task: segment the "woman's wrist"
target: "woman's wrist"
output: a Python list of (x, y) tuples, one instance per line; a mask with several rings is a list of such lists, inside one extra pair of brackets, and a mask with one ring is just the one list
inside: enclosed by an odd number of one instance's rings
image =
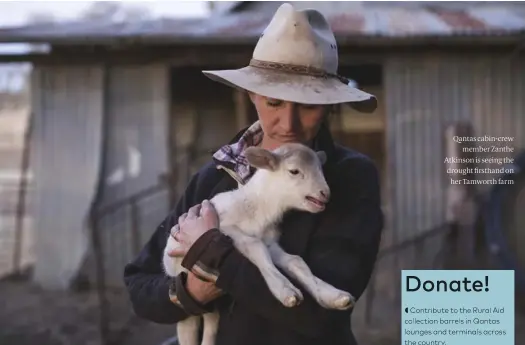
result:
[(169, 293), (171, 302), (177, 305), (186, 311), (189, 315), (200, 315), (211, 312), (213, 309), (213, 305), (201, 301), (207, 300), (199, 293), (199, 289), (195, 289), (195, 284), (188, 284), (189, 276), (187, 272), (181, 272), (174, 280), (174, 284), (170, 284), (170, 291)]
[(215, 287), (213, 283), (204, 281), (192, 273), (188, 273), (185, 286), (188, 293), (195, 301), (203, 305), (205, 305), (217, 298), (221, 294), (219, 289)]

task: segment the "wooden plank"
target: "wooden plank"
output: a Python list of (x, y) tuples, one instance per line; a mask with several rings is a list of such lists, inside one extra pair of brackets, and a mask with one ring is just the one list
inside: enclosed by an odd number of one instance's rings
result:
[(237, 89), (233, 89), (233, 94), (235, 110), (237, 130), (241, 130), (249, 125), (249, 108), (248, 110), (249, 102), (249, 96), (243, 91)]
[[(473, 264), (475, 252), (475, 236), (473, 224), (475, 223), (477, 210), (475, 185), (455, 184), (465, 179), (471, 179), (475, 178), (473, 173), (464, 174), (459, 172), (469, 170), (473, 171), (475, 164), (471, 163), (446, 163), (447, 174), (450, 179), (447, 191), (446, 215), (448, 223), (452, 224), (453, 234), (451, 246), (455, 250), (454, 257), (458, 264), (465, 265)], [(458, 144), (451, 139), (455, 136), (473, 136), (474, 134), (471, 124), (464, 122), (457, 122), (447, 128), (445, 132), (445, 137), (446, 157), (464, 159), (473, 157), (473, 155), (464, 151), (463, 148), (471, 145), (470, 143)]]
[[(61, 45), (52, 46), (50, 54), (35, 53), (26, 55), (14, 54), (0, 54), (0, 63), (9, 63), (32, 62), (38, 64), (84, 64), (105, 62), (110, 63), (147, 63), (168, 62), (176, 66), (233, 65), (239, 67), (246, 65), (252, 56), (254, 44), (222, 44), (218, 42), (213, 44), (198, 45), (184, 44), (152, 44), (114, 45), (108, 46), (91, 44)], [(486, 45), (475, 47), (456, 47), (452, 50), (445, 47), (436, 48), (408, 45), (403, 47), (385, 46), (364, 46), (357, 44), (340, 42), (339, 57), (340, 65), (369, 63), (383, 63), (391, 54), (408, 56), (445, 54), (452, 55), (473, 55), (486, 54)], [(499, 53), (506, 56), (512, 53), (519, 54), (514, 45), (497, 46), (491, 46), (491, 54)]]

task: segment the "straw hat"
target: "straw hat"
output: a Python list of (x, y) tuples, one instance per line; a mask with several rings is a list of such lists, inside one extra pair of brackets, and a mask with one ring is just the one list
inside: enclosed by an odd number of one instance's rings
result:
[(290, 3), (284, 3), (279, 8), (259, 39), (248, 66), (234, 70), (202, 71), (205, 75), (211, 79), (227, 85), (256, 93), (267, 97), (305, 104), (336, 104), (347, 103), (358, 111), (369, 113), (376, 109), (377, 103), (375, 96), (351, 86), (348, 79), (337, 74), (338, 64), (338, 53), (336, 40), (327, 20), (319, 11), (311, 9), (297, 11)]

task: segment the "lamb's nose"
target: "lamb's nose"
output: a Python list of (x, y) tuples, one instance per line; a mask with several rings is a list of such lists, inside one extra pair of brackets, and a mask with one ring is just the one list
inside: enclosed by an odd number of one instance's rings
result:
[(330, 191), (328, 190), (322, 190), (321, 189), (320, 194), (324, 199), (323, 201), (327, 202), (330, 198)]

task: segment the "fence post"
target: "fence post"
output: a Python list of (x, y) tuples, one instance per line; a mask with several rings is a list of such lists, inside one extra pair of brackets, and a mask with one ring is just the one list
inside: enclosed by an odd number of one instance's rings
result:
[(25, 213), (28, 171), (31, 147), (31, 141), (33, 126), (33, 113), (30, 112), (27, 127), (24, 139), (24, 143), (21, 163), (20, 182), (19, 186), (17, 208), (15, 223), (15, 237), (13, 255), (13, 270), (15, 274), (21, 274), (21, 268), (23, 241), (23, 237)]
[(472, 185), (458, 184), (463, 179), (471, 180), (476, 179), (474, 158), (476, 154), (468, 150), (476, 144), (469, 142), (461, 144), (457, 143), (452, 140), (453, 136), (467, 137), (471, 137), (475, 135), (472, 125), (466, 122), (457, 122), (448, 127), (445, 132), (446, 156), (448, 158), (454, 157), (459, 158), (468, 163), (450, 163), (446, 164), (447, 172), (447, 176), (450, 180), (447, 190), (446, 211), (446, 215), (447, 221), (451, 226), (452, 233), (446, 246), (452, 250), (446, 264), (447, 266), (451, 265), (464, 267), (473, 265), (475, 253), (475, 243), (474, 225), (476, 218), (476, 212), (477, 208), (476, 197), (477, 194), (476, 185)]
[(138, 206), (136, 200), (132, 199), (130, 200), (131, 214), (131, 234), (132, 248), (134, 255), (140, 251), (140, 229), (139, 231), (140, 223), (140, 215)]
[(109, 318), (108, 303), (105, 291), (105, 278), (104, 257), (104, 253), (99, 235), (99, 221), (98, 217), (92, 209), (90, 218), (91, 224), (91, 233), (94, 255), (95, 260), (96, 280), (97, 293), (99, 301), (99, 328), (101, 339), (101, 345), (109, 345), (110, 341)]

